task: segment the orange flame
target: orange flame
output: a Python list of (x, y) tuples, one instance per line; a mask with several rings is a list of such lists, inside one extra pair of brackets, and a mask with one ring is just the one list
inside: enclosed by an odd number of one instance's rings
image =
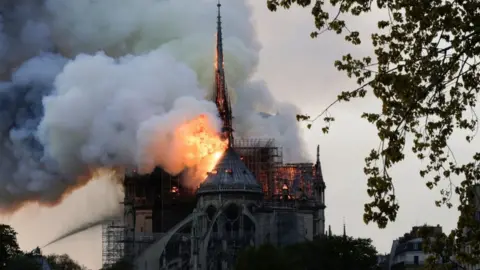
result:
[(206, 115), (200, 115), (200, 116), (186, 123), (177, 130), (176, 134), (184, 142), (186, 153), (185, 153), (187, 160), (187, 167), (192, 168), (188, 185), (195, 187), (199, 185), (206, 177), (208, 172), (212, 171), (224, 152), (228, 148), (228, 143), (226, 140), (222, 140), (220, 134), (214, 129)]

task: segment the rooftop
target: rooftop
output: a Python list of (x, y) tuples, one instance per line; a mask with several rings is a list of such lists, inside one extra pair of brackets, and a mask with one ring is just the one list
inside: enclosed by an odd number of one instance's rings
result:
[(228, 148), (225, 152), (220, 160), (212, 171), (208, 175), (204, 182), (202, 183), (197, 191), (197, 195), (209, 193), (216, 193), (223, 192), (228, 193), (237, 192), (250, 193), (263, 194), (262, 188), (251, 171), (246, 166), (243, 162), (240, 157), (232, 148)]

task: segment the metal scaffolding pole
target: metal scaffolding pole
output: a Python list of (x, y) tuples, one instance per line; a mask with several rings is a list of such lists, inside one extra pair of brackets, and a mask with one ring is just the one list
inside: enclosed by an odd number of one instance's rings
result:
[(124, 245), (125, 231), (125, 227), (122, 223), (121, 219), (113, 220), (109, 222), (102, 225), (102, 263), (103, 267), (107, 267), (112, 265), (121, 260), (124, 256)]

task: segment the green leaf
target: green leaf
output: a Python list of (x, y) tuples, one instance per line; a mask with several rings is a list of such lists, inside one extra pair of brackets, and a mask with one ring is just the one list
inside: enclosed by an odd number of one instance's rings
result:
[[(451, 196), (454, 190), (458, 197), (458, 219), (457, 228), (436, 242), (446, 246), (442, 249), (436, 247), (430, 254), (437, 257), (429, 261), (434, 264), (438, 258), (446, 256), (439, 251), (452, 250), (462, 251), (468, 245), (472, 252), (455, 254), (457, 260), (471, 265), (480, 264), (480, 224), (474, 220), (475, 213), (473, 191), (480, 178), (480, 151), (469, 158), (456, 159), (456, 154), (449, 144), (453, 139), (464, 135), (467, 144), (475, 141), (479, 126), (478, 98), (480, 91), (480, 39), (479, 15), (471, 11), (480, 8), (477, 1), (420, 1), (413, 5), (411, 0), (376, 0), (375, 12), (382, 12), (389, 17), (377, 20), (377, 29), (371, 34), (358, 32), (358, 26), (344, 21), (350, 15), (359, 16), (359, 22), (372, 11), (372, 1), (342, 0), (319, 1), (299, 0), (270, 0), (278, 7), (289, 8), (295, 5), (310, 8), (316, 37), (328, 39), (332, 36), (320, 36), (326, 32), (332, 32), (342, 36), (346, 42), (356, 45), (367, 37), (373, 49), (359, 53), (349, 49), (333, 63), (333, 67), (358, 84), (354, 89), (333, 89), (340, 93), (316, 119), (323, 119), (327, 125), (321, 132), (328, 133), (331, 121), (328, 109), (340, 102), (352, 102), (367, 95), (376, 99), (361, 116), (373, 125), (380, 145), (366, 155), (364, 172), (367, 183), (365, 189), (369, 197), (364, 209), (364, 222), (375, 222), (381, 228), (394, 221), (400, 205), (395, 196), (394, 182), (411, 181), (403, 178), (392, 180), (389, 172), (407, 157), (421, 159), (420, 176), (425, 179), (427, 188), (440, 193), (441, 199), (434, 202), (439, 206), (452, 207)], [(463, 235), (463, 231), (469, 231), (469, 238)], [(462, 149), (456, 142), (455, 149)]]

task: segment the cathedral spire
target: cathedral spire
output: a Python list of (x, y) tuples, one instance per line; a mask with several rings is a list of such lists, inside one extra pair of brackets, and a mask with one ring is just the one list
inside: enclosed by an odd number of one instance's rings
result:
[(216, 64), (218, 73), (219, 72), (224, 73), (224, 69), (223, 60), (224, 62), (223, 55), (223, 42), (221, 20), (221, 5), (220, 0), (218, 0), (217, 5), (218, 10), (217, 17), (217, 29), (216, 38), (217, 36), (216, 45), (216, 54), (217, 60)]
[(221, 11), (221, 5), (219, 0), (217, 4), (218, 10), (217, 20), (216, 47), (215, 77), (215, 102), (221, 119), (223, 123), (222, 131), (222, 135), (224, 139), (228, 140), (228, 146), (231, 147), (233, 146), (233, 131), (232, 122), (233, 120), (231, 106), (226, 85), (224, 66), (223, 43), (222, 38)]
[(320, 160), (320, 147), (321, 146), (317, 145), (317, 154), (316, 158), (315, 171), (316, 179), (317, 181), (322, 183), (324, 182), (322, 170)]
[(346, 229), (345, 218), (343, 218), (343, 237), (344, 237), (348, 236), (346, 234)]

